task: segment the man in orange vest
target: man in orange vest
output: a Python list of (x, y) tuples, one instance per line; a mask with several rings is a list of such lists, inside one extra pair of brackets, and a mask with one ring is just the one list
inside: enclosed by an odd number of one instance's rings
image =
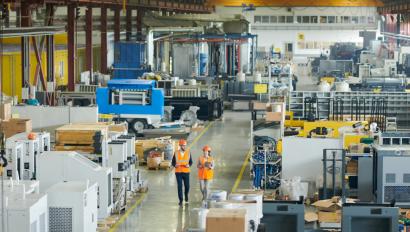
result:
[(175, 167), (175, 171), (177, 182), (178, 191), (179, 205), (182, 206), (183, 201), (182, 184), (184, 185), (185, 189), (184, 193), (185, 197), (185, 202), (187, 205), (189, 201), (188, 199), (190, 184), (190, 166), (192, 166), (192, 158), (189, 149), (186, 149), (187, 141), (183, 139), (182, 138), (179, 142), (179, 149), (174, 155), (172, 161), (172, 166)]
[(200, 188), (203, 197), (202, 200), (206, 200), (208, 192), (209, 186), (210, 181), (213, 179), (213, 175), (214, 163), (213, 159), (210, 154), (211, 152), (211, 147), (209, 146), (204, 146), (203, 149), (203, 155), (199, 157), (197, 164), (198, 172), (198, 178), (200, 182)]

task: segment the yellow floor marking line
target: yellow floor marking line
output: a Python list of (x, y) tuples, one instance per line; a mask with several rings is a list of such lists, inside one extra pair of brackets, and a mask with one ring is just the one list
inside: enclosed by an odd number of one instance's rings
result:
[(251, 148), (247, 154), (240, 171), (236, 180), (233, 187), (232, 188), (231, 192), (234, 193), (237, 189), (241, 181), (245, 170), (248, 164), (250, 156), (251, 156)]
[(124, 215), (122, 215), (120, 219), (109, 229), (109, 232), (114, 232), (119, 228), (117, 227), (121, 226), (128, 217), (134, 210), (137, 207), (141, 204), (143, 200), (146, 196), (146, 193), (143, 193), (138, 200), (126, 211)]
[(188, 149), (189, 149), (197, 143), (199, 139), (203, 136), (214, 123), (214, 121), (212, 121), (212, 123), (211, 121), (205, 129), (204, 127), (204, 129), (193, 141), (188, 147)]

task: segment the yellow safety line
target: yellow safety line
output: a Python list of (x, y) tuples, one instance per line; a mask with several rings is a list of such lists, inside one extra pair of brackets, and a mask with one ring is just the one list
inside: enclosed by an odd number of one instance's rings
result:
[(188, 149), (189, 149), (197, 143), (199, 139), (203, 136), (214, 123), (214, 121), (210, 122), (206, 128), (198, 135), (188, 147)]
[(246, 156), (240, 171), (237, 178), (231, 191), (232, 193), (236, 191), (241, 181), (245, 170), (248, 164), (250, 155), (252, 150), (250, 149)]
[[(134, 210), (137, 207), (141, 204), (143, 199), (145, 198), (146, 194), (143, 194), (126, 212), (125, 214), (121, 216), (120, 220), (119, 220), (110, 228), (108, 232), (113, 232), (117, 231), (118, 227), (122, 225), (128, 217)], [(215, 122), (210, 122), (206, 128), (198, 135), (188, 147), (189, 149), (198, 142), (198, 141), (208, 130), (214, 123)]]
[(127, 210), (125, 214), (121, 216), (121, 217), (109, 230), (109, 232), (115, 232), (118, 228), (118, 227), (124, 223), (124, 222), (128, 217), (134, 210), (137, 207), (141, 204), (143, 199), (146, 197), (146, 193), (143, 193), (140, 198)]

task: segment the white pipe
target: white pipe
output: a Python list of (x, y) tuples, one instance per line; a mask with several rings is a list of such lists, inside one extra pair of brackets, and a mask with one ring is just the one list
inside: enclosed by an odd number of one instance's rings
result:
[(174, 27), (176, 28), (170, 27), (154, 27), (156, 28), (152, 28), (148, 31), (146, 39), (147, 43), (147, 55), (148, 65), (150, 65), (152, 69), (153, 67), (154, 69), (154, 33), (157, 32), (170, 32), (168, 33), (177, 32), (203, 32), (203, 28), (201, 27)]

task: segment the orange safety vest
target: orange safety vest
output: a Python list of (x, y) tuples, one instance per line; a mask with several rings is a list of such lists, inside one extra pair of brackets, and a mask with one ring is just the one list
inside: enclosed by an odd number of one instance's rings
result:
[(181, 151), (178, 151), (176, 155), (175, 154), (176, 164), (175, 172), (178, 173), (188, 173), (190, 172), (190, 168), (185, 166), (188, 165), (189, 165), (190, 156), (190, 152), (189, 150), (185, 150), (185, 151), (182, 155)]
[(201, 180), (209, 180), (213, 179), (213, 169), (207, 168), (206, 169), (205, 164), (206, 162), (211, 163), (213, 162), (213, 158), (211, 157), (206, 158), (202, 156), (200, 156), (199, 161), (202, 167), (198, 169), (198, 178)]

